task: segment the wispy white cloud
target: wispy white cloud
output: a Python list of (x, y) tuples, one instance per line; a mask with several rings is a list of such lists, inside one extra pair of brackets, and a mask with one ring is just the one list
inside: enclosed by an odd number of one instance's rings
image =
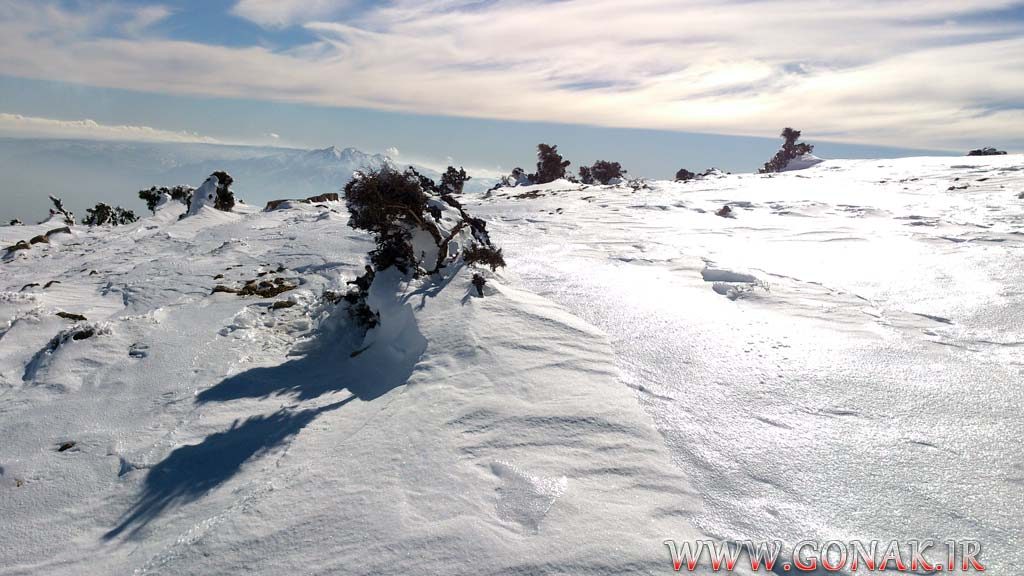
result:
[(154, 142), (200, 143), (219, 144), (224, 143), (216, 139), (189, 132), (163, 130), (146, 126), (119, 125), (101, 124), (91, 119), (69, 120), (27, 116), (0, 112), (0, 136), (15, 137), (33, 137)]
[(351, 2), (347, 0), (239, 0), (231, 10), (236, 15), (266, 27), (282, 27), (329, 17), (346, 8)]
[(826, 3), (803, 0), (722, 1), (714, 0), (519, 0), (391, 0), (337, 22), (327, 21), (349, 2), (240, 0), (233, 12), (266, 26), (302, 24), (319, 40), (283, 51), (257, 46), (237, 48), (160, 38), (118, 38), (96, 32), (98, 15), (70, 11), (55, 4), (11, 0), (0, 8), (0, 73), (151, 91), (251, 98), (489, 118), (546, 121), (768, 136), (787, 124), (840, 141), (956, 149), (979, 143), (1018, 142), (1024, 121), (1024, 26), (1020, 21), (978, 16), (1024, 4), (1021, 0), (906, 0), (837, 0)]

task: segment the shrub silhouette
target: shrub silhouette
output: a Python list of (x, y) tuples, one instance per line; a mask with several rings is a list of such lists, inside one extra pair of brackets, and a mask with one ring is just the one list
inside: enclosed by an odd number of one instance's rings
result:
[(676, 181), (687, 181), (695, 179), (697, 176), (696, 174), (684, 168), (676, 172), (675, 178)]
[(782, 131), (781, 136), (784, 140), (784, 144), (772, 159), (766, 163), (759, 173), (770, 173), (779, 172), (785, 169), (788, 165), (790, 161), (805, 154), (810, 154), (813, 150), (813, 146), (805, 143), (797, 143), (801, 135), (800, 131), (787, 127)]
[(983, 156), (1004, 155), (1008, 154), (1004, 151), (998, 150), (993, 147), (983, 147), (983, 148), (972, 150), (968, 153), (968, 156)]
[(590, 172), (592, 174), (593, 180), (603, 185), (608, 185), (614, 178), (623, 179), (626, 172), (618, 162), (612, 162), (599, 160), (591, 167)]
[(583, 184), (591, 185), (595, 183), (594, 177), (592, 173), (591, 168), (586, 166), (581, 166), (579, 169), (579, 181)]
[(120, 207), (111, 207), (103, 203), (97, 203), (95, 207), (86, 210), (87, 215), (81, 222), (86, 225), (95, 226), (110, 225), (115, 226), (128, 224), (139, 220), (133, 211), (124, 209)]
[(416, 259), (410, 242), (412, 238), (411, 230), (423, 226), (428, 197), (421, 183), (422, 176), (412, 169), (400, 172), (388, 166), (357, 173), (344, 189), (344, 195), (350, 215), (349, 225), (354, 228), (368, 231), (375, 236), (376, 249), (370, 253), (370, 258), (377, 270), (383, 270), (393, 265), (405, 274), (416, 267)]
[(166, 187), (152, 187), (147, 190), (140, 190), (137, 195), (141, 200), (145, 201), (148, 209), (155, 214), (155, 209), (159, 202), (162, 194), (167, 194), (174, 200), (183, 203), (186, 207), (190, 207), (193, 193), (195, 189), (189, 186), (178, 185), (170, 188)]
[(471, 179), (467, 174), (464, 169), (460, 167), (457, 171), (453, 166), (449, 166), (446, 172), (442, 175), (438, 192), (445, 194), (461, 194), (464, 189), (465, 183)]
[(548, 145), (543, 143), (538, 145), (537, 157), (538, 155), (537, 172), (529, 178), (536, 184), (545, 184), (565, 177), (567, 167), (572, 163), (564, 160), (557, 150), (557, 145)]
[(216, 196), (214, 208), (223, 211), (231, 211), (235, 204), (234, 193), (230, 190), (230, 186), (233, 182), (233, 178), (224, 171), (215, 171), (212, 175), (217, 177), (219, 183), (216, 190)]

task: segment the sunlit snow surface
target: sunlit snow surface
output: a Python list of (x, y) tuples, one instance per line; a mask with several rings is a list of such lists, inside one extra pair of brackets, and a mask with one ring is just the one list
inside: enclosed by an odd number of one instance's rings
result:
[[(993, 574), (1023, 565), (1024, 373), (1024, 199), (1024, 157), (1010, 156), (996, 159), (928, 158), (876, 161), (830, 161), (808, 170), (772, 176), (741, 175), (684, 183), (651, 182), (649, 189), (581, 187), (565, 182), (539, 189), (539, 199), (509, 198), (531, 189), (500, 190), (478, 206), (507, 251), (509, 264), (526, 287), (556, 301), (609, 334), (624, 380), (633, 387), (704, 503), (693, 523), (712, 537), (783, 541), (791, 545), (804, 540), (977, 539)], [(725, 203), (733, 207), (733, 219), (713, 215)]]
[[(434, 280), (406, 283), (393, 271), (378, 274), (368, 299), (383, 323), (362, 340), (343, 311), (322, 297), (324, 290), (341, 291), (362, 269), (371, 241), (348, 227), (344, 204), (301, 205), (264, 214), (241, 204), (230, 215), (207, 207), (180, 221), (183, 205), (172, 203), (136, 224), (111, 230), (78, 227), (0, 262), (0, 574), (367, 574), (656, 574), (670, 564), (663, 539), (697, 537), (688, 520), (700, 504), (630, 389), (620, 384), (606, 335), (550, 302), (510, 285), (488, 271), (484, 298), (477, 297), (469, 269), (453, 266)], [(270, 299), (211, 293), (215, 285), (235, 287), (252, 278), (282, 278), (298, 288)], [(0, 239), (9, 245), (60, 226), (53, 221), (37, 226), (0, 227)], [(85, 321), (57, 317), (58, 311), (84, 315)], [(93, 337), (75, 340), (73, 334), (92, 328)]]
[[(1024, 458), (1020, 352), (1024, 344), (1024, 208), (1024, 157), (829, 161), (809, 169), (775, 176), (737, 175), (685, 183), (651, 182), (647, 188), (581, 186), (562, 182), (463, 200), (504, 248), (509, 268), (488, 276), (485, 298), (476, 297), (467, 268), (451, 268), (434, 281), (406, 283), (392, 273), (379, 274), (369, 299), (384, 323), (363, 340), (322, 291), (340, 290), (362, 270), (370, 239), (349, 228), (343, 204), (306, 205), (264, 214), (241, 204), (233, 215), (206, 209), (179, 221), (184, 206), (172, 204), (134, 225), (112, 229), (75, 228), (0, 262), (0, 574), (557, 574), (594, 575), (671, 573), (664, 540), (721, 539), (977, 539), (993, 575), (1021, 565)], [(276, 276), (299, 286), (272, 299), (210, 293), (215, 285)], [(13, 244), (62, 226), (0, 227), (0, 246)], [(91, 339), (70, 338), (81, 327), (95, 331)], [(59, 318), (59, 311), (85, 315), (85, 322)], [(726, 203), (733, 218), (714, 215)]]

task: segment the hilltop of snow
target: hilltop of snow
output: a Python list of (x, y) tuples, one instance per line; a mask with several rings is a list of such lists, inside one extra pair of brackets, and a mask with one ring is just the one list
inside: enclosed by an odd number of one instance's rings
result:
[[(871, 540), (973, 538), (984, 543), (989, 570), (998, 574), (1024, 562), (1018, 545), (1020, 464), (1024, 459), (1020, 347), (1024, 341), (1024, 200), (1024, 157), (827, 160), (806, 170), (768, 175), (722, 175), (690, 181), (586, 186), (567, 182), (497, 189), (491, 196), (463, 195), (463, 202), (505, 252), (508, 267), (495, 273), (454, 266), (433, 278), (407, 279), (392, 269), (378, 274), (367, 299), (382, 323), (363, 336), (332, 297), (362, 272), (372, 241), (351, 228), (342, 202), (295, 203), (267, 213), (240, 203), (232, 213), (168, 203), (135, 224), (120, 227), (0, 226), (0, 247), (46, 237), (0, 261), (0, 574), (578, 574), (666, 574), (672, 571), (664, 539)], [(291, 288), (267, 298), (214, 290), (253, 280)], [(470, 282), (474, 272), (488, 277), (482, 298)]]

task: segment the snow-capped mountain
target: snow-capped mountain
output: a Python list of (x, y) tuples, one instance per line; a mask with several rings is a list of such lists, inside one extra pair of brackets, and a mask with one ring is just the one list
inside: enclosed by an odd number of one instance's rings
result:
[(353, 172), (361, 169), (378, 168), (392, 161), (384, 154), (368, 154), (353, 148), (340, 149), (332, 146), (323, 149), (311, 150), (281, 149), (266, 155), (234, 159), (217, 159), (178, 166), (158, 176), (168, 182), (187, 182), (197, 174), (207, 175), (217, 170), (225, 170), (235, 178), (237, 193), (248, 202), (262, 203), (267, 200), (281, 198), (302, 198), (340, 190), (351, 177)]
[[(0, 169), (4, 174), (4, 202), (0, 204), (0, 222), (4, 223), (16, 217), (26, 222), (36, 222), (48, 212), (48, 194), (61, 197), (73, 212), (80, 214), (99, 201), (144, 211), (136, 194), (139, 189), (182, 184), (198, 186), (214, 171), (223, 170), (232, 175), (236, 192), (245, 202), (260, 205), (271, 199), (312, 196), (341, 190), (355, 170), (379, 167), (388, 162), (400, 168), (405, 166), (382, 154), (369, 154), (354, 148), (329, 147), (315, 150), (198, 144), (141, 143), (58, 140), (0, 139)], [(494, 179), (477, 178), (470, 181), (467, 191), (485, 190)], [(437, 179), (439, 172), (422, 166), (415, 167), (425, 175)]]

